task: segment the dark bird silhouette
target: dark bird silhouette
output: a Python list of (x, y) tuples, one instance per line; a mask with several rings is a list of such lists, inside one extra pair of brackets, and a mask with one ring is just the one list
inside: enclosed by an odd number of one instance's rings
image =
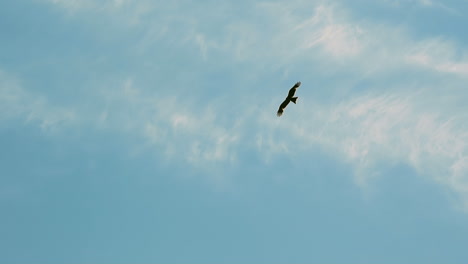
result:
[(297, 88), (301, 85), (301, 82), (297, 82), (289, 91), (289, 92), (286, 98), (282, 103), (279, 108), (277, 112), (277, 115), (278, 117), (282, 115), (285, 108), (286, 108), (290, 101), (292, 101), (295, 105), (298, 98), (299, 97), (293, 97), (295, 93)]

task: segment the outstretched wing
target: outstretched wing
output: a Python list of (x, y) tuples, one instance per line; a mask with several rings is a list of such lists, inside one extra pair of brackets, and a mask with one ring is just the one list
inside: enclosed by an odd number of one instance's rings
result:
[(292, 101), (295, 103), (296, 103), (297, 97), (293, 97), (297, 88), (301, 85), (301, 82), (298, 82), (289, 90), (288, 95), (284, 101), (282, 103), (279, 108), (277, 112), (277, 115), (278, 117), (282, 115), (285, 108), (286, 108), (290, 101)]
[(278, 112), (277, 110), (277, 115), (278, 117), (282, 115), (284, 110), (289, 103), (290, 99), (288, 98), (286, 98), (279, 107)]
[(292, 98), (293, 97), (295, 93), (297, 88), (301, 85), (301, 82), (297, 82), (289, 91), (288, 96), (288, 98)]

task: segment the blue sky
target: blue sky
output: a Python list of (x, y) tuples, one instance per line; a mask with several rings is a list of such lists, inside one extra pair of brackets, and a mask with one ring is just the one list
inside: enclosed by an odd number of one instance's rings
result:
[[(253, 1), (47, 0), (0, 1), (0, 212), (0, 263), (466, 263), (468, 236), (468, 36), (466, 32), (468, 5), (467, 1), (409, 0), (347, 1), (333, 0)], [(275, 115), (290, 86), (300, 80), (298, 105), (290, 105), (280, 119)]]

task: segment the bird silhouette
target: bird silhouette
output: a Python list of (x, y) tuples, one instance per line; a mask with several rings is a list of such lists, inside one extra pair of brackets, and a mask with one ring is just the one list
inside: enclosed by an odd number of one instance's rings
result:
[(292, 101), (295, 105), (298, 98), (299, 97), (294, 97), (296, 90), (301, 84), (301, 82), (298, 82), (290, 89), (286, 98), (281, 104), (278, 109), (277, 114), (278, 117), (282, 115), (284, 110), (291, 101)]

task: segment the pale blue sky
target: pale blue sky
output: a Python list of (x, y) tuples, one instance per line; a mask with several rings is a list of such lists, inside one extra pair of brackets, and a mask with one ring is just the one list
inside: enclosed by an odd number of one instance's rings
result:
[[(425, 0), (231, 1), (69, 0), (0, 1), (0, 263), (434, 263), (465, 263), (468, 258), (468, 75), (468, 1)], [(281, 119), (275, 115), (290, 86), (300, 80), (298, 105), (289, 105)]]

